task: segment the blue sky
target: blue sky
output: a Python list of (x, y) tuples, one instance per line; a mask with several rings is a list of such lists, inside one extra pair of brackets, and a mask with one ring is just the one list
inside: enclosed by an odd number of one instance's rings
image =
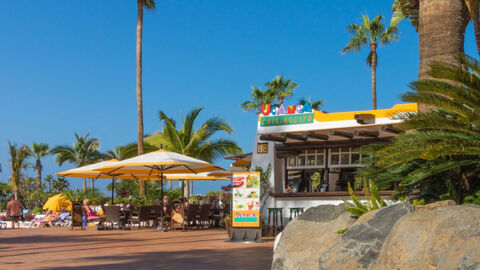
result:
[[(203, 1), (157, 1), (157, 10), (144, 12), (143, 62), (144, 117), (145, 133), (151, 133), (159, 128), (158, 113), (160, 109), (177, 119), (196, 106), (206, 107), (200, 116), (201, 121), (213, 116), (220, 116), (230, 121), (235, 131), (231, 138), (237, 141), (247, 153), (251, 151), (256, 130), (256, 116), (252, 113), (243, 113), (238, 104), (248, 99), (252, 85), (261, 86), (279, 73), (300, 84), (294, 97), (285, 102), (294, 104), (300, 96), (325, 100), (323, 109), (329, 112), (371, 109), (371, 92), (370, 71), (365, 64), (367, 49), (357, 53), (341, 55), (341, 51), (350, 39), (344, 28), (349, 24), (358, 23), (362, 14), (374, 15), (383, 14), (388, 22), (391, 15), (391, 1), (380, 0), (294, 1), (281, 0)], [(136, 0), (94, 0), (68, 1), (52, 0), (48, 1), (0, 1), (0, 10), (0, 157), (1, 168), (0, 181), (7, 182), (9, 175), (7, 141), (23, 144), (45, 142), (53, 146), (73, 143), (73, 132), (81, 134), (89, 133), (100, 140), (102, 152), (136, 140), (135, 56), (136, 36)], [(400, 40), (380, 49), (377, 87), (379, 108), (388, 108), (400, 102), (399, 95), (407, 90), (407, 84), (418, 77), (418, 36), (408, 22), (401, 22)], [(71, 165), (57, 166), (52, 156), (44, 159), (44, 175), (71, 168)], [(467, 53), (477, 56), (470, 24), (465, 42)], [(218, 188), (226, 182), (195, 184), (195, 192), (203, 192)], [(80, 187), (81, 179), (71, 179), (72, 186)], [(229, 163), (219, 160), (218, 164), (228, 168)], [(96, 185), (103, 188), (107, 183), (99, 180)]]

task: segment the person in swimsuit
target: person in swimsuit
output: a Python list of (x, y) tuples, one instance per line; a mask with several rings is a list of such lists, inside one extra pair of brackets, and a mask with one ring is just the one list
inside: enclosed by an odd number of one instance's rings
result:
[(88, 199), (84, 199), (83, 204), (83, 208), (87, 218), (87, 220), (92, 219), (98, 219), (99, 217), (99, 216), (90, 206), (90, 200)]
[(10, 195), (10, 200), (7, 205), (7, 214), (8, 218), (12, 221), (12, 229), (15, 229), (15, 223), (18, 223), (20, 219), (23, 208), (22, 204), (17, 200), (16, 200), (14, 195)]

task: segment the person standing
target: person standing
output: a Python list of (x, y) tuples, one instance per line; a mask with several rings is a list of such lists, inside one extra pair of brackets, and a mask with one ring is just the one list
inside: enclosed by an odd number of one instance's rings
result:
[(15, 195), (11, 195), (10, 198), (10, 200), (7, 205), (7, 216), (12, 222), (12, 229), (15, 229), (15, 223), (18, 223), (20, 219), (22, 210), (23, 210), (23, 207), (19, 200), (15, 200)]

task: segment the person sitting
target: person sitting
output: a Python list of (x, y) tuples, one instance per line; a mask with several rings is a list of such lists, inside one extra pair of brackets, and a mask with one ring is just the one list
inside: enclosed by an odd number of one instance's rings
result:
[(89, 220), (100, 219), (100, 215), (90, 207), (90, 203), (91, 204), (89, 199), (84, 199), (83, 204), (83, 209), (85, 213), (85, 215), (87, 219), (87, 221)]
[(48, 210), (50, 211), (47, 211), (46, 215), (43, 221), (45, 221), (46, 222), (42, 222), (41, 225), (44, 226), (47, 224), (51, 227), (53, 228), (53, 222), (57, 220), (59, 218), (60, 214), (59, 212), (52, 211)]

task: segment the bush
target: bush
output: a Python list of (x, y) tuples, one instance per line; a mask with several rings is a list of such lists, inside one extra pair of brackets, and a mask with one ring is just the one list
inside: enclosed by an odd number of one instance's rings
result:
[(222, 191), (216, 190), (210, 190), (212, 191), (208, 191), (205, 195), (205, 196), (210, 197), (214, 197), (216, 199), (220, 199), (222, 194)]
[(32, 211), (33, 214), (41, 214), (43, 212), (42, 208), (38, 207), (36, 209), (35, 207)]
[(464, 205), (465, 204), (475, 204), (480, 205), (480, 191), (479, 191), (474, 194), (470, 196), (465, 197)]
[[(370, 211), (378, 209), (382, 207), (387, 206), (387, 204), (380, 196), (376, 185), (375, 185), (371, 179), (368, 184), (364, 181), (363, 189), (364, 195), (367, 201), (366, 203), (362, 203), (354, 193), (352, 188), (348, 182), (348, 190), (352, 201), (354, 205), (352, 206), (345, 206), (345, 210), (350, 213), (357, 217), (359, 217), (364, 214)], [(342, 200), (348, 205), (352, 205), (344, 199)]]

